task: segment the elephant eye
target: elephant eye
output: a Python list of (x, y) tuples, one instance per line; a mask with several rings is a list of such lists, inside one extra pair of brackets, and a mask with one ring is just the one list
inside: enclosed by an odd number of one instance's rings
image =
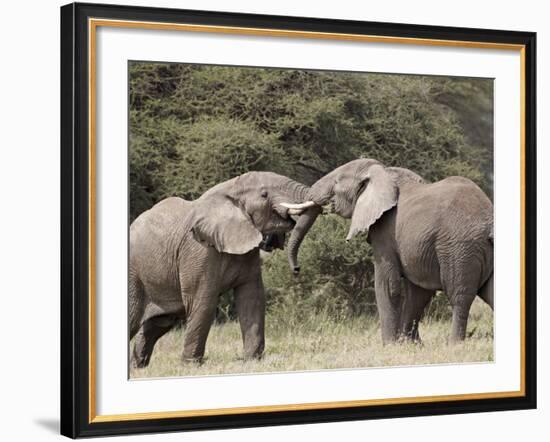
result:
[(261, 193), (261, 197), (263, 198), (267, 198), (268, 194), (267, 190), (262, 190)]

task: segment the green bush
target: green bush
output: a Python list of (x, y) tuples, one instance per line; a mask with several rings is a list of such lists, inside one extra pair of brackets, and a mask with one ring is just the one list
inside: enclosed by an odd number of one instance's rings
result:
[(324, 313), (338, 319), (344, 319), (364, 314), (371, 314), (375, 312), (374, 285), (374, 271), (372, 261), (372, 250), (364, 238), (355, 238), (349, 242), (345, 241), (350, 222), (336, 215), (321, 215), (303, 242), (300, 251), (301, 272), (297, 277), (290, 273), (286, 251), (277, 250), (263, 262), (263, 276), (267, 292), (267, 309), (273, 314), (280, 312), (286, 315), (294, 314), (300, 317), (309, 314)]

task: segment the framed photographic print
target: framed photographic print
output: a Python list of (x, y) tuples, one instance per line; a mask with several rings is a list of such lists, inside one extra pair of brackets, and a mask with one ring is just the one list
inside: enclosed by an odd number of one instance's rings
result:
[(74, 3), (61, 8), (61, 433), (73, 437), (321, 422), (534, 408), (536, 404), (535, 33)]

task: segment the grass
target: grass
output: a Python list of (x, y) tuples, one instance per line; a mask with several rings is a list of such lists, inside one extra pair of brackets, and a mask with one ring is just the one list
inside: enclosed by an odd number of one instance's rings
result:
[(268, 315), (266, 319), (266, 351), (262, 360), (242, 361), (242, 342), (238, 323), (230, 322), (213, 326), (208, 339), (204, 363), (200, 365), (189, 364), (183, 365), (180, 360), (183, 341), (184, 329), (173, 330), (159, 340), (156, 345), (149, 366), (142, 369), (131, 369), (130, 378), (137, 378), (216, 375), (235, 373), (276, 372), (431, 364), (493, 361), (493, 331), (492, 310), (481, 301), (476, 299), (470, 313), (466, 342), (452, 346), (447, 344), (450, 328), (450, 321), (425, 319), (420, 325), (420, 333), (424, 344), (400, 343), (382, 346), (378, 321), (374, 318), (357, 318), (343, 322), (336, 322), (321, 314), (310, 318), (281, 318)]

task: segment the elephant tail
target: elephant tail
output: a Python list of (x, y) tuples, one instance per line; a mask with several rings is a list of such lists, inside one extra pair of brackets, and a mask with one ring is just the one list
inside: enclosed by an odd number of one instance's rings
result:
[(494, 308), (494, 286), (493, 277), (494, 273), (492, 271), (491, 274), (485, 282), (480, 289), (479, 294), (480, 298), (484, 300), (493, 310)]

